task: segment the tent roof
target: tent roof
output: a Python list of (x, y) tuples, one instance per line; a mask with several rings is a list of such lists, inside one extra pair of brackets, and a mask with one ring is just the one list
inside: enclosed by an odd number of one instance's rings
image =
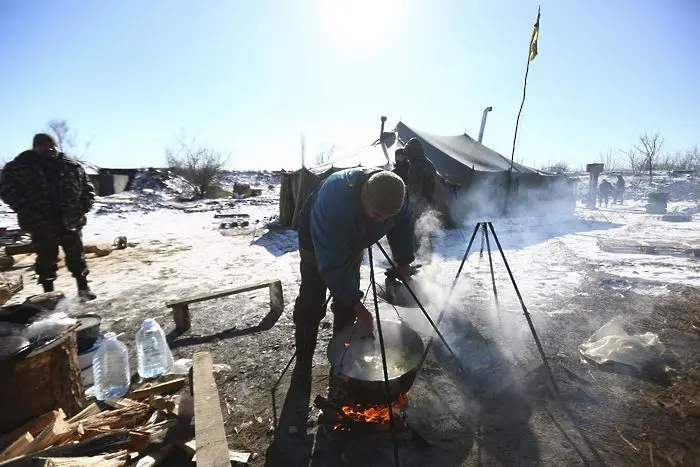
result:
[[(423, 142), (427, 156), (442, 175), (449, 179), (457, 180), (461, 178), (459, 172), (466, 167), (472, 170), (490, 172), (508, 171), (510, 167), (510, 160), (475, 140), (466, 134), (451, 136), (440, 136), (413, 129), (400, 121), (395, 128), (401, 142), (405, 145), (410, 138), (417, 137)], [(513, 171), (523, 173), (538, 173), (534, 170), (520, 164), (513, 163)]]

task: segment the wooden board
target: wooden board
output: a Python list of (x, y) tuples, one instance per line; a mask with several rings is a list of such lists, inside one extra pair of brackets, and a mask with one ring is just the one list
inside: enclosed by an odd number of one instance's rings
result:
[(276, 283), (282, 283), (278, 280), (276, 281), (267, 281), (233, 288), (205, 294), (198, 295), (193, 297), (174, 300), (166, 303), (166, 306), (171, 308), (180, 305), (187, 305), (204, 301), (216, 299), (228, 296), (252, 291), (272, 286)]
[(195, 419), (194, 418), (197, 459), (195, 464), (199, 467), (226, 467), (230, 466), (227, 440), (223, 420), (217, 386), (214, 379), (212, 358), (210, 352), (199, 352), (194, 355), (193, 372), (193, 380)]

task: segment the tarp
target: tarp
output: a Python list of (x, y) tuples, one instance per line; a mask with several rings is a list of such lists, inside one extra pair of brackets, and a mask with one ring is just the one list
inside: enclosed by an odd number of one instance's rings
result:
[[(400, 121), (395, 128), (400, 142), (403, 146), (413, 137), (419, 138), (422, 142), (427, 156), (441, 175), (447, 180), (465, 186), (471, 179), (471, 172), (499, 172), (508, 171), (510, 167), (510, 160), (475, 140), (466, 134), (451, 136), (440, 136), (413, 129)], [(537, 171), (520, 164), (513, 163), (513, 172), (522, 173), (537, 174)]]

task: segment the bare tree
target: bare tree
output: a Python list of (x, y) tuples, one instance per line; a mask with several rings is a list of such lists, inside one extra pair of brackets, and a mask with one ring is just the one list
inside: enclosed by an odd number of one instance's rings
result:
[(637, 150), (635, 146), (631, 146), (627, 151), (620, 149), (619, 151), (626, 156), (629, 162), (629, 167), (635, 175), (639, 169), (639, 155)]
[(67, 120), (63, 119), (52, 119), (47, 124), (47, 132), (55, 138), (59, 151), (67, 154), (81, 161), (85, 161), (85, 155), (92, 144), (93, 138), (89, 139), (80, 152), (79, 149), (77, 131), (69, 126)]
[(565, 161), (561, 161), (543, 169), (544, 171), (549, 172), (561, 174), (571, 171), (570, 170), (569, 164)]
[(604, 170), (613, 171), (618, 169), (620, 165), (619, 160), (613, 155), (612, 148), (608, 148), (606, 152), (601, 152), (599, 156), (600, 163), (604, 164)]
[(175, 152), (169, 148), (166, 149), (166, 161), (171, 171), (181, 176), (194, 185), (199, 197), (205, 197), (212, 187), (220, 180), (224, 166), (228, 162), (229, 156), (224, 156), (219, 152), (212, 149), (199, 145), (194, 138), (188, 141), (185, 136), (184, 130), (180, 136), (175, 138), (179, 147)]
[(646, 132), (639, 137), (639, 144), (635, 145), (635, 149), (642, 158), (645, 166), (649, 168), (649, 178), (651, 183), (652, 179), (654, 163), (659, 155), (664, 142), (658, 131), (651, 136)]
[(322, 150), (317, 153), (316, 158), (316, 165), (321, 165), (331, 160), (334, 153), (336, 149), (336, 144), (332, 144), (326, 151)]

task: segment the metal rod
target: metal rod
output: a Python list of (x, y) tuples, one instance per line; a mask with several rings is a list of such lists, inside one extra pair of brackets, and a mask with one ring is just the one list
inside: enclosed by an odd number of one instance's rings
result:
[(273, 417), (274, 421), (274, 426), (277, 427), (278, 421), (277, 415), (276, 396), (276, 391), (282, 379), (288, 370), (297, 355), (298, 349), (295, 349), (294, 353), (281, 373), (279, 377), (271, 390), (272, 400)]
[[(462, 372), (467, 373), (454, 352), (447, 342), (442, 334), (437, 327), (435, 323), (427, 312), (414, 292), (405, 279), (399, 274), (402, 282), (433, 328), (440, 339), (452, 356)], [(397, 265), (393, 262), (384, 249), (379, 243), (376, 243), (382, 253), (390, 264), (393, 269), (398, 270)]]
[[(446, 311), (453, 292), (455, 288), (469, 254), (479, 228), (479, 224), (477, 224), (473, 232), (456, 274), (453, 280), (447, 296), (444, 302), (440, 313), (436, 321), (436, 325), (439, 325)], [(426, 359), (433, 342), (433, 336), (431, 335), (425, 349), (418, 368), (420, 369)]]
[(370, 271), (370, 280), (373, 291), (374, 305), (377, 324), (377, 332), (379, 337), (384, 377), (384, 382), (388, 408), (389, 412), (389, 419), (393, 446), (394, 458), (394, 465), (397, 467), (400, 465), (399, 460), (398, 446), (396, 437), (394, 416), (393, 411), (389, 381), (388, 368), (386, 358), (385, 348), (379, 312), (374, 267), (372, 251), (372, 244), (368, 248), (368, 256)]
[(559, 396), (560, 393), (557, 385), (555, 381), (553, 373), (548, 363), (547, 358), (536, 331), (529, 312), (520, 292), (503, 250), (492, 223), (488, 221), (488, 225), (498, 248), (517, 296), (522, 308), (532, 334), (544, 365), (548, 373), (551, 385), (555, 396)]
[(482, 223), (482, 226), (486, 243), (488, 255), (492, 284), (496, 308), (499, 327), (502, 326), (501, 311), (499, 303), (497, 288), (496, 283), (490, 243), (489, 236), (486, 223)]

